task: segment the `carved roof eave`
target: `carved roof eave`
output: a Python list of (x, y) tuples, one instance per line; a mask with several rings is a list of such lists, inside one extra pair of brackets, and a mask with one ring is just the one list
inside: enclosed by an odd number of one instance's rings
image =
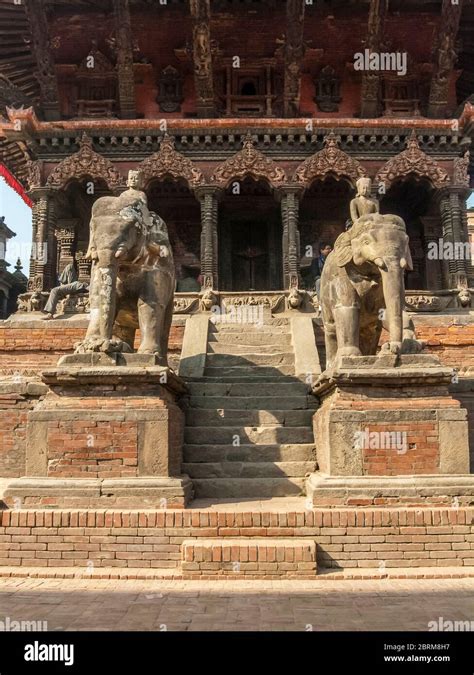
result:
[(163, 138), (160, 145), (160, 150), (141, 162), (137, 168), (141, 173), (146, 183), (154, 179), (163, 179), (168, 177), (175, 180), (184, 180), (187, 184), (189, 188), (194, 189), (205, 182), (204, 176), (200, 170), (191, 160), (180, 153), (174, 147), (174, 142), (172, 138), (166, 134)]
[(48, 178), (46, 182), (46, 187), (62, 188), (72, 179), (82, 179), (88, 177), (97, 180), (103, 180), (109, 189), (113, 190), (122, 187), (126, 182), (124, 178), (117, 169), (112, 162), (95, 151), (92, 146), (92, 140), (84, 133), (79, 151), (68, 157), (58, 164)]
[(420, 179), (427, 178), (435, 188), (441, 188), (450, 184), (450, 178), (448, 174), (436, 161), (421, 150), (418, 140), (413, 130), (407, 142), (407, 148), (387, 161), (385, 165), (380, 169), (376, 177), (376, 183), (383, 183), (386, 190), (395, 180), (410, 176), (414, 176)]
[(241, 150), (218, 166), (211, 177), (210, 183), (224, 189), (228, 187), (232, 180), (241, 179), (249, 176), (256, 180), (265, 180), (273, 188), (277, 188), (287, 182), (287, 177), (285, 171), (262, 153), (254, 147), (252, 138), (248, 134), (244, 141), (242, 150)]
[(361, 177), (367, 175), (366, 169), (359, 162), (339, 148), (336, 136), (332, 132), (325, 137), (325, 147), (302, 162), (297, 168), (293, 176), (293, 181), (308, 188), (314, 180), (320, 179), (324, 180), (327, 176), (333, 176), (338, 179), (348, 179), (353, 185)]

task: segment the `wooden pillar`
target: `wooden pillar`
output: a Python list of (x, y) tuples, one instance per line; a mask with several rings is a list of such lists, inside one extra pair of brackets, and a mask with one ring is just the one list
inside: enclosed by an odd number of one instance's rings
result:
[[(361, 95), (361, 118), (371, 118), (378, 117), (381, 112), (381, 97), (380, 93), (381, 87), (380, 74), (375, 71), (364, 72), (362, 80)], [(370, 52), (380, 52), (383, 40), (384, 26), (387, 9), (387, 0), (370, 0), (367, 40), (365, 46)]]
[(136, 119), (135, 83), (134, 78), (133, 53), (133, 41), (130, 12), (129, 4), (129, 0), (114, 0), (114, 13), (116, 38), (119, 99), (121, 117), (125, 119)]
[[(459, 243), (464, 244), (469, 241), (467, 226), (467, 213), (466, 200), (471, 191), (464, 186), (449, 186), (441, 189), (438, 195), (440, 208), (443, 232), (443, 241), (452, 243), (454, 252), (459, 248)], [(449, 288), (458, 288), (467, 287), (468, 283), (468, 270), (470, 266), (470, 262), (464, 255), (457, 259), (453, 255), (453, 259), (447, 260), (448, 284)]]
[(195, 193), (200, 202), (201, 208), (201, 272), (203, 289), (218, 289), (218, 237), (217, 233), (218, 213), (218, 199), (220, 195), (220, 190), (214, 186), (205, 185), (196, 188)]
[(211, 46), (210, 23), (210, 0), (190, 0), (190, 9), (193, 20), (193, 52), (194, 78), (196, 93), (197, 105), (197, 114), (199, 118), (215, 117), (215, 102)]
[(34, 188), (29, 194), (33, 201), (33, 211), (32, 215), (33, 225), (33, 241), (28, 289), (32, 291), (47, 291), (56, 285), (56, 245), (55, 234), (56, 224), (55, 191), (49, 188)]
[(25, 0), (25, 10), (29, 25), (32, 41), (32, 51), (37, 64), (36, 75), (40, 87), (41, 105), (46, 120), (55, 121), (60, 119), (58, 83), (54, 60), (51, 51), (48, 23), (43, 0)]
[(299, 111), (301, 80), (301, 67), (304, 54), (304, 45), (303, 41), (305, 0), (287, 0), (286, 5), (286, 35), (284, 57), (284, 117), (299, 117)]
[(281, 207), (283, 231), (282, 246), (283, 268), (283, 277), (285, 290), (286, 289), (299, 287), (300, 257), (299, 234), (299, 200), (302, 190), (301, 186), (288, 184), (283, 186), (278, 190), (281, 198)]
[(433, 74), (431, 82), (427, 116), (431, 118), (446, 118), (448, 111), (449, 88), (453, 69), (457, 57), (456, 42), (462, 9), (463, 0), (459, 0), (455, 5), (452, 0), (443, 0), (442, 4), (440, 28), (437, 35), (437, 41)]

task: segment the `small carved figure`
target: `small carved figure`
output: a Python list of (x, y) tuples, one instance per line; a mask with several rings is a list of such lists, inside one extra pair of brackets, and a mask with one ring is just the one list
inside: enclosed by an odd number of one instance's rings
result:
[(371, 179), (367, 177), (361, 177), (356, 181), (357, 192), (356, 197), (350, 201), (350, 209), (351, 219), (354, 224), (359, 217), (377, 213), (379, 213), (379, 202), (371, 197), (372, 183)]
[(288, 305), (290, 309), (298, 309), (303, 304), (304, 294), (296, 288), (292, 288), (289, 293), (288, 298)]
[(201, 311), (211, 311), (212, 307), (217, 304), (217, 297), (211, 289), (207, 289), (203, 294), (200, 299), (199, 306)]
[(464, 288), (462, 288), (457, 295), (457, 300), (458, 306), (462, 308), (466, 308), (471, 306), (471, 295), (468, 289)]

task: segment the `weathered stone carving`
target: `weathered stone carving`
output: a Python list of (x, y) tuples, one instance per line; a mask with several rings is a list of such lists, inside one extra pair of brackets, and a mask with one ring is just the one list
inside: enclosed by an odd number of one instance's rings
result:
[(76, 345), (76, 353), (99, 352), (129, 352), (133, 350), (136, 329), (140, 327), (141, 335), (140, 353), (154, 354), (158, 357), (159, 365), (167, 365), (167, 353), (169, 333), (172, 319), (175, 281), (174, 263), (166, 226), (161, 218), (148, 210), (146, 194), (141, 190), (141, 176), (137, 171), (130, 171), (128, 189), (117, 197), (102, 197), (95, 202), (92, 211), (90, 243), (87, 255), (93, 260), (90, 291), (91, 320), (84, 341)]
[(378, 173), (376, 179), (376, 183), (384, 183), (386, 190), (395, 179), (413, 174), (420, 177), (425, 177), (429, 179), (435, 187), (440, 188), (449, 184), (449, 177), (446, 171), (440, 167), (438, 163), (421, 150), (414, 129), (407, 141), (407, 149), (390, 159), (382, 168)]
[(334, 367), (342, 357), (376, 354), (383, 323), (389, 332), (389, 341), (384, 344), (383, 350), (396, 354), (403, 352), (420, 351), (421, 345), (415, 339), (408, 315), (404, 314), (405, 295), (404, 282), (404, 271), (413, 269), (404, 220), (394, 215), (371, 214), (356, 221), (352, 228), (340, 235), (336, 241), (333, 252), (329, 254), (321, 278), (321, 303), (324, 326), (328, 368)]
[(177, 151), (174, 146), (174, 139), (165, 133), (161, 142), (159, 151), (146, 159), (139, 165), (138, 169), (145, 183), (154, 178), (162, 179), (168, 176), (174, 179), (184, 179), (192, 189), (205, 182), (202, 172), (194, 165), (192, 161)]
[(84, 133), (80, 145), (80, 150), (76, 153), (68, 157), (58, 164), (48, 178), (46, 183), (48, 187), (62, 187), (72, 178), (81, 179), (85, 177), (90, 177), (97, 180), (104, 180), (110, 189), (118, 188), (124, 184), (124, 179), (112, 162), (94, 151), (93, 146), (92, 139)]
[(414, 311), (438, 311), (442, 309), (443, 305), (441, 299), (436, 296), (430, 295), (409, 295), (405, 297), (405, 302), (409, 310)]
[(356, 197), (350, 201), (350, 211), (352, 222), (355, 222), (358, 218), (375, 213), (379, 213), (379, 202), (371, 197), (372, 181), (367, 177), (363, 177), (358, 179), (356, 183), (357, 191)]
[(196, 297), (189, 296), (191, 297), (184, 297), (174, 298), (174, 313), (179, 314), (184, 314), (189, 313), (197, 309), (200, 300)]
[(229, 182), (233, 179), (241, 179), (249, 175), (256, 180), (262, 179), (267, 181), (273, 186), (278, 186), (282, 184), (286, 181), (286, 175), (284, 170), (276, 165), (272, 160), (264, 156), (259, 150), (255, 148), (251, 134), (247, 134), (243, 143), (243, 149), (216, 168), (210, 182), (224, 188), (228, 186)]
[(199, 306), (200, 311), (211, 311), (212, 307), (218, 304), (218, 297), (211, 289), (207, 289), (202, 295), (200, 299)]
[(359, 177), (366, 175), (366, 171), (360, 163), (339, 148), (339, 143), (334, 133), (330, 132), (324, 139), (324, 149), (307, 158), (295, 171), (293, 178), (296, 182), (308, 186), (317, 178), (324, 179), (328, 174), (332, 174), (338, 177), (348, 177), (355, 183)]

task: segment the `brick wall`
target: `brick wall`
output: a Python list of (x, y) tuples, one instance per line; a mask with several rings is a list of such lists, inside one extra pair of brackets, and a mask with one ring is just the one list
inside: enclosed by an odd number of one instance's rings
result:
[[(79, 327), (58, 326), (56, 322), (45, 322), (37, 319), (34, 324), (41, 324), (37, 327), (19, 327), (17, 323), (14, 327), (4, 322), (0, 323), (0, 373), (30, 372), (34, 373), (42, 369), (56, 364), (60, 357), (73, 351), (74, 344), (84, 338), (88, 322)], [(170, 365), (176, 369), (179, 362), (183, 339), (185, 321), (180, 319), (178, 324), (172, 326), (170, 334), (169, 349)], [(139, 346), (140, 337), (138, 330), (135, 348)]]
[[(422, 474), (435, 474), (439, 472), (439, 466), (440, 458), (438, 425), (433, 423), (410, 421), (410, 424), (399, 424), (391, 422), (387, 424), (368, 424), (367, 428), (369, 444), (363, 451), (363, 463), (364, 473), (368, 475), (383, 475), (388, 476)], [(370, 435), (373, 432), (377, 433), (378, 443), (370, 443)], [(386, 429), (390, 429), (388, 437)], [(389, 445), (385, 440), (389, 438)], [(385, 443), (385, 447), (379, 447)]]
[(474, 565), (473, 508), (429, 508), (318, 509), (296, 512), (191, 510), (177, 511), (103, 511), (37, 510), (0, 511), (0, 566), (73, 567), (88, 569), (96, 567), (171, 569), (182, 575), (183, 541), (219, 538), (225, 546), (225, 540), (266, 539), (268, 547), (280, 540), (294, 538), (316, 542), (318, 565), (324, 568), (375, 568), (376, 572), (383, 568), (424, 567), (459, 567)]
[(51, 421), (47, 422), (48, 432), (48, 475), (53, 478), (65, 477), (70, 478), (97, 478), (136, 477), (138, 467), (138, 426), (136, 421), (77, 421), (68, 420), (64, 421)]

